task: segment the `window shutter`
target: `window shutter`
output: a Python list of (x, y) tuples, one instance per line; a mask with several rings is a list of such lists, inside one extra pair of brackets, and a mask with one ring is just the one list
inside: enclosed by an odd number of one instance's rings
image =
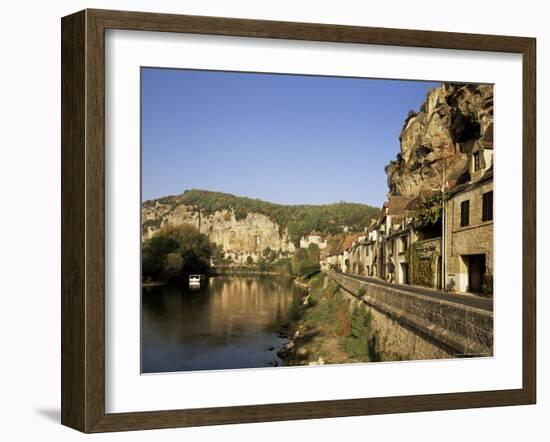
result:
[(461, 227), (468, 226), (469, 224), (469, 200), (468, 200), (461, 202)]
[(482, 221), (489, 221), (493, 219), (493, 191), (490, 191), (483, 194), (483, 201), (482, 214)]

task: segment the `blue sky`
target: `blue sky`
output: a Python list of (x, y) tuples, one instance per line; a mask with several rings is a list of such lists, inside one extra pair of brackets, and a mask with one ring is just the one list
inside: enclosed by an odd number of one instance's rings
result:
[(181, 193), (192, 188), (220, 191), (285, 204), (319, 204), (344, 200), (381, 206), (387, 192), (386, 177), (383, 167), (399, 153), (399, 133), (409, 109), (418, 110), (427, 91), (440, 83), (409, 81), (202, 71), (149, 68), (142, 68), (142, 200)]

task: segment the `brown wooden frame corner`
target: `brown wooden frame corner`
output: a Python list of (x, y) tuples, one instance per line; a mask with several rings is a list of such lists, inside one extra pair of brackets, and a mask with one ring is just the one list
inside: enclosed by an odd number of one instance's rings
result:
[[(536, 73), (536, 40), (532, 38), (302, 23), (99, 10), (84, 10), (62, 19), (62, 354), (62, 423), (84, 432), (112, 431), (316, 418), (527, 404), (535, 404), (536, 396)], [(523, 56), (523, 383), (521, 389), (408, 396), (178, 410), (107, 414), (105, 410), (105, 310), (104, 296), (105, 206), (105, 127), (104, 38), (106, 29), (140, 30), (350, 43), (517, 53)]]

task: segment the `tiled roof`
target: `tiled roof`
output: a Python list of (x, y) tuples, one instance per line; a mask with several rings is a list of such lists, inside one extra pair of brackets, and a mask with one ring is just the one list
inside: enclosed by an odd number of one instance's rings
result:
[(359, 233), (354, 233), (356, 234), (352, 234), (346, 235), (345, 239), (342, 246), (343, 250), (348, 250), (346, 249), (350, 248), (353, 243), (361, 234)]

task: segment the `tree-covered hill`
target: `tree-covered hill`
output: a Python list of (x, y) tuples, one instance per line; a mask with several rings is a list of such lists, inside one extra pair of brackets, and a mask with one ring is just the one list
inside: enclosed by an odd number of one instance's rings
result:
[(186, 191), (180, 195), (164, 197), (156, 200), (148, 200), (143, 203), (144, 207), (152, 206), (157, 202), (174, 208), (180, 205), (185, 205), (207, 216), (217, 211), (232, 210), (238, 220), (243, 219), (250, 213), (260, 213), (268, 217), (282, 228), (287, 228), (292, 242), (297, 243), (302, 235), (313, 232), (318, 232), (335, 234), (341, 232), (343, 226), (347, 226), (350, 231), (362, 231), (369, 223), (371, 219), (378, 216), (379, 209), (363, 204), (343, 202), (321, 205), (283, 205), (246, 197), (237, 196), (225, 193), (194, 189)]

